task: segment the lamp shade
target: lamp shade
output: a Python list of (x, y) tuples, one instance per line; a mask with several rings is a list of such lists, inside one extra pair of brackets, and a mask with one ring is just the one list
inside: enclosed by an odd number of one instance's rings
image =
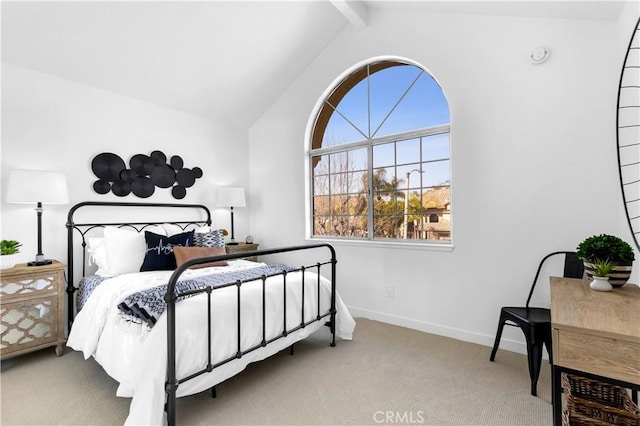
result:
[(40, 202), (44, 204), (67, 204), (69, 201), (66, 175), (55, 172), (24, 170), (15, 170), (10, 172), (7, 188), (6, 197), (6, 203), (35, 203)]
[(240, 187), (223, 187), (217, 189), (217, 194), (216, 207), (246, 207), (246, 203), (245, 194), (244, 188)]

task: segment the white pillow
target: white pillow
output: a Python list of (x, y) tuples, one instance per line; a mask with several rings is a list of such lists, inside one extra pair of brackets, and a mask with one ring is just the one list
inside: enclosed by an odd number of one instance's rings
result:
[(87, 251), (89, 255), (89, 261), (95, 264), (98, 268), (95, 274), (104, 277), (110, 276), (107, 259), (107, 254), (106, 245), (103, 237), (89, 237), (87, 240)]
[(139, 272), (145, 256), (146, 246), (144, 234), (126, 228), (106, 227), (104, 231), (104, 241), (106, 247), (108, 270), (111, 275), (118, 275), (135, 272)]

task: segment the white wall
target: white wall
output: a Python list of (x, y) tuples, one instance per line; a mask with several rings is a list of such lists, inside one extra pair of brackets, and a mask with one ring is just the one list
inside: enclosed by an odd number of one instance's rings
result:
[[(574, 249), (583, 238), (598, 233), (612, 233), (632, 242), (624, 216), (619, 187), (616, 154), (615, 114), (620, 58), (620, 22), (424, 14), (413, 12), (371, 10), (369, 25), (361, 31), (349, 28), (333, 41), (249, 132), (252, 229), (263, 245), (277, 246), (304, 242), (306, 124), (319, 96), (346, 70), (368, 58), (390, 55), (416, 60), (433, 73), (443, 87), (450, 104), (452, 120), (452, 195), (454, 251), (448, 252), (343, 243), (335, 243), (338, 254), (339, 293), (355, 314), (488, 345), (493, 343), (500, 305), (523, 304), (540, 257), (553, 250)], [(521, 332), (506, 329), (501, 347), (523, 352)], [(535, 66), (528, 61), (528, 53), (537, 46), (551, 47), (550, 60)], [(548, 280), (542, 279), (534, 302), (548, 305)], [(385, 297), (387, 285), (395, 288), (395, 297)], [(638, 282), (638, 260), (632, 281)]]
[[(12, 65), (2, 62), (2, 190), (6, 191), (6, 181), (11, 169), (25, 169), (57, 171), (66, 173), (69, 184), (70, 204), (45, 206), (43, 217), (43, 251), (46, 256), (64, 261), (66, 257), (66, 215), (69, 208), (77, 202), (90, 200), (107, 201), (204, 203), (211, 209), (217, 226), (229, 228), (229, 211), (213, 209), (215, 185), (247, 185), (248, 154), (246, 130), (237, 129), (177, 111)], [(114, 152), (127, 162), (132, 156), (139, 153), (149, 154), (155, 150), (161, 150), (169, 158), (174, 155), (182, 156), (185, 167), (201, 167), (204, 174), (187, 192), (187, 196), (181, 200), (174, 200), (169, 189), (157, 188), (151, 197), (143, 199), (134, 196), (118, 197), (111, 193), (102, 195), (93, 192), (92, 185), (96, 178), (91, 169), (91, 159), (100, 152)], [(2, 196), (2, 226), (0, 233), (2, 239), (16, 239), (24, 243), (18, 262), (34, 260), (37, 250), (35, 206), (6, 204)], [(238, 214), (235, 225), (240, 228), (248, 228), (248, 217)]]

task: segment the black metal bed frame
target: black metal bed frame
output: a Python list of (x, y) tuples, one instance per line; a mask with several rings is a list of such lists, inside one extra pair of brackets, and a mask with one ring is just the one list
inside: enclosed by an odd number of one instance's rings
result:
[[(331, 338), (330, 346), (335, 346), (336, 320), (336, 255), (333, 247), (326, 243), (321, 243), (272, 249), (233, 253), (224, 255), (192, 259), (179, 266), (171, 275), (165, 296), (167, 317), (167, 376), (165, 384), (166, 402), (165, 409), (169, 425), (176, 425), (176, 393), (180, 384), (212, 371), (218, 367), (263, 347), (311, 324), (329, 317), (325, 325), (330, 328)], [(151, 225), (159, 225), (167, 222), (178, 225), (185, 230), (188, 226), (211, 225), (211, 214), (206, 206), (198, 204), (142, 203), (116, 202), (84, 202), (74, 205), (69, 211), (66, 224), (68, 236), (68, 278), (67, 282), (68, 306), (68, 325), (70, 330), (73, 322), (74, 314), (74, 293), (78, 290), (74, 284), (74, 230), (80, 234), (82, 251), (82, 277), (86, 275), (86, 236), (91, 230), (107, 226), (130, 227), (140, 231)], [(184, 271), (195, 265), (206, 263), (231, 260), (252, 256), (264, 256), (282, 253), (314, 249), (323, 247), (329, 249), (331, 255), (329, 260), (308, 266), (301, 266), (293, 271), (281, 273), (284, 282), (283, 301), (283, 329), (280, 334), (270, 339), (266, 338), (265, 308), (266, 300), (266, 275), (259, 278), (233, 282), (220, 286), (182, 292), (176, 292), (176, 284)], [(176, 303), (179, 298), (186, 296), (192, 296), (207, 292), (208, 302), (208, 362), (205, 368), (181, 379), (176, 378)], [(212, 354), (211, 299), (215, 291), (232, 286), (237, 287), (237, 353), (214, 364), (212, 362)], [(201, 212), (206, 218), (199, 220), (132, 222), (97, 222), (79, 223), (75, 222), (73, 216), (81, 207), (98, 207), (183, 208)], [(318, 295), (317, 316), (305, 322), (304, 302), (301, 306), (301, 324), (291, 329), (287, 329), (286, 306), (286, 279), (289, 272), (302, 271), (302, 297), (303, 303), (305, 296), (304, 270), (317, 267), (317, 287)], [(241, 296), (241, 286), (247, 282), (262, 281), (262, 342), (244, 351), (241, 347)], [(328, 312), (320, 313), (320, 278), (321, 266), (331, 265), (331, 285), (330, 306)], [(211, 394), (215, 394), (214, 387)]]

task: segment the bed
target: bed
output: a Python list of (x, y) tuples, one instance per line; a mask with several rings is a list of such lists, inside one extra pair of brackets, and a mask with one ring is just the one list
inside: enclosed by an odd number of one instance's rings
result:
[[(68, 215), (68, 277), (69, 347), (82, 352), (85, 358), (93, 357), (118, 384), (117, 396), (132, 398), (129, 415), (125, 424), (176, 424), (176, 398), (215, 389), (215, 385), (239, 373), (249, 364), (266, 358), (326, 327), (330, 345), (335, 346), (337, 338), (351, 340), (355, 323), (336, 291), (336, 252), (330, 244), (316, 244), (225, 254), (220, 241), (220, 230), (211, 230), (211, 216), (207, 206), (196, 204), (82, 202), (72, 207)], [(295, 267), (284, 263), (263, 263), (263, 259), (289, 257), (314, 260)], [(261, 262), (250, 262), (241, 258), (258, 255)], [(155, 219), (166, 212), (172, 212), (169, 219)], [(134, 220), (124, 220), (129, 214)]]

